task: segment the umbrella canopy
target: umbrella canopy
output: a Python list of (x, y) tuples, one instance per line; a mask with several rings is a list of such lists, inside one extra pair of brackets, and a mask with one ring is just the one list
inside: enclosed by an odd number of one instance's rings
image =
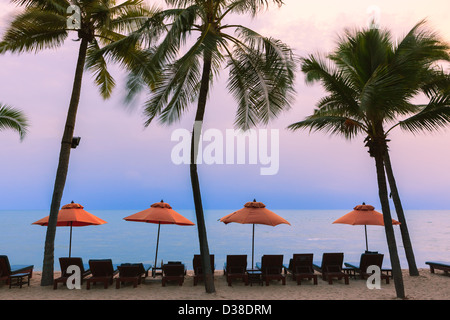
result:
[(247, 202), (243, 208), (223, 217), (218, 221), (220, 221), (226, 224), (233, 222), (237, 223), (246, 224), (253, 224), (252, 247), (252, 269), (254, 264), (254, 236), (255, 224), (261, 224), (265, 225), (274, 226), (281, 224), (286, 224), (291, 225), (288, 221), (266, 208), (265, 204), (253, 200), (253, 202)]
[[(383, 214), (374, 210), (376, 209), (371, 205), (367, 205), (364, 203), (361, 205), (354, 206), (354, 210), (350, 212), (338, 219), (333, 222), (333, 224), (365, 225), (366, 250), (368, 250), (367, 231), (366, 225), (373, 225), (384, 226)], [(392, 220), (392, 225), (398, 225), (401, 223), (393, 219)]]
[(261, 202), (257, 202), (255, 200), (252, 202), (247, 202), (242, 209), (236, 211), (220, 219), (220, 221), (226, 224), (233, 222), (237, 223), (246, 224), (262, 224), (266, 225), (275, 226), (281, 224), (286, 224), (291, 225), (288, 221), (271, 211), (267, 209), (265, 205)]
[(195, 224), (174, 210), (172, 208), (169, 204), (161, 200), (161, 202), (154, 203), (149, 208), (124, 218), (123, 219), (127, 221), (143, 222), (150, 223), (158, 224), (158, 230), (156, 250), (155, 259), (155, 266), (156, 266), (158, 250), (159, 243), (160, 227), (161, 224), (173, 224), (183, 226), (191, 226), (195, 225)]
[[(79, 204), (72, 201), (72, 203), (63, 206), (58, 214), (57, 221), (57, 226), (71, 226), (70, 232), (69, 257), (71, 256), (72, 228), (73, 227), (77, 227), (93, 225), (99, 225), (107, 223), (105, 221), (86, 211), (85, 211), (83, 206)], [(32, 223), (33, 224), (44, 226), (48, 226), (49, 216)]]
[(162, 224), (171, 224), (191, 226), (195, 224), (172, 209), (172, 208), (169, 204), (164, 202), (162, 201), (157, 203), (152, 204), (149, 208), (124, 218), (124, 220), (129, 221), (145, 222), (149, 223)]

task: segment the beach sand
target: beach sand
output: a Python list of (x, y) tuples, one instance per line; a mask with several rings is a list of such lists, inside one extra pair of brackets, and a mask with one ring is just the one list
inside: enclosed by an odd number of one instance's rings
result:
[[(395, 300), (396, 296), (393, 280), (388, 285), (383, 281), (380, 289), (368, 289), (365, 280), (350, 278), (350, 285), (345, 285), (343, 280), (334, 280), (332, 286), (318, 276), (318, 285), (313, 285), (312, 281), (304, 281), (298, 286), (288, 274), (285, 286), (277, 281), (272, 281), (269, 286), (256, 284), (246, 286), (240, 280), (234, 280), (231, 287), (227, 285), (222, 271), (215, 271), (215, 294), (206, 294), (203, 282), (199, 282), (198, 286), (193, 286), (192, 272), (188, 271), (183, 285), (179, 286), (174, 282), (162, 287), (160, 277), (147, 277), (144, 283), (135, 288), (130, 284), (122, 285), (120, 289), (116, 289), (115, 283), (104, 290), (103, 284), (92, 285), (90, 290), (86, 290), (86, 284), (83, 282), (82, 289), (68, 290), (64, 284), (59, 284), (58, 289), (54, 290), (52, 286), (44, 287), (40, 286), (40, 272), (34, 272), (29, 286), (7, 288), (6, 284), (0, 284), (0, 300), (267, 300)], [(403, 277), (406, 295), (408, 300), (450, 300), (450, 277), (438, 271), (434, 274), (430, 273), (429, 269), (420, 269), (419, 277), (409, 277), (408, 270), (403, 270)]]

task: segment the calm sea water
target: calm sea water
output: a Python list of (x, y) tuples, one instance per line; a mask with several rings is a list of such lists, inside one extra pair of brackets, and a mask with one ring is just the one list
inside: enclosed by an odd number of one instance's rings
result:
[[(323, 252), (344, 252), (344, 261), (359, 261), (360, 254), (365, 250), (364, 227), (334, 224), (332, 222), (348, 212), (344, 210), (272, 210), (290, 222), (292, 226), (284, 225), (272, 226), (255, 225), (255, 262), (260, 260), (262, 254), (283, 254), (285, 264), (294, 253), (314, 253), (314, 260), (320, 260)], [(72, 256), (81, 256), (86, 263), (90, 259), (112, 258), (113, 263), (132, 262), (154, 263), (158, 225), (136, 222), (126, 222), (123, 218), (136, 212), (128, 210), (113, 211), (93, 210), (91, 213), (107, 221), (103, 226), (73, 227)], [(48, 215), (48, 211), (0, 211), (0, 254), (8, 255), (12, 264), (33, 264), (36, 270), (42, 270), (42, 265), (46, 227), (31, 224)], [(418, 267), (426, 267), (425, 261), (432, 260), (450, 261), (450, 210), (412, 210), (406, 212), (408, 225)], [(226, 225), (217, 220), (234, 210), (213, 210), (205, 212), (210, 252), (215, 255), (216, 268), (221, 269), (228, 254), (247, 254), (250, 266), (251, 258), (252, 226), (233, 223)], [(188, 268), (192, 268), (193, 255), (199, 253), (197, 230), (196, 226), (161, 225), (158, 262), (174, 260), (184, 262)], [(368, 226), (369, 250), (385, 253), (384, 265), (390, 265), (384, 227)], [(69, 227), (58, 227), (55, 242), (55, 269), (59, 269), (58, 257), (68, 256), (69, 238)], [(402, 268), (408, 268), (402, 245), (399, 227), (394, 226)], [(177, 211), (195, 223), (194, 211), (182, 210)]]

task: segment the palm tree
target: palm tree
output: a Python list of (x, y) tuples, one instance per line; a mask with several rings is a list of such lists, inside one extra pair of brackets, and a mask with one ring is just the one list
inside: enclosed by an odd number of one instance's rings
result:
[[(450, 123), (450, 75), (444, 73), (440, 70), (431, 82), (424, 86), (423, 90), (429, 101), (428, 105), (422, 107), (417, 114), (399, 122), (391, 128), (388, 132), (399, 126), (402, 129), (414, 133), (433, 131), (437, 130), (446, 126)], [(384, 161), (392, 197), (400, 224), (401, 235), (406, 257), (409, 267), (409, 274), (412, 276), (418, 276), (419, 274), (415, 261), (414, 255), (405, 216), (394, 176), (391, 162), (389, 152), (386, 152)]]
[[(93, 55), (102, 45), (106, 45), (126, 37), (120, 33), (129, 31), (137, 27), (149, 17), (149, 11), (143, 4), (143, 0), (128, 0), (116, 6), (116, 0), (11, 0), (15, 4), (25, 7), (22, 13), (16, 16), (7, 30), (0, 45), (0, 53), (8, 51), (17, 53), (37, 51), (56, 48), (62, 46), (70, 31), (76, 32), (80, 42), (72, 92), (62, 139), (58, 165), (51, 204), (49, 223), (47, 228), (41, 285), (45, 286), (53, 284), (54, 244), (56, 229), (56, 222), (67, 175), (72, 142), (81, 91), (82, 80), (86, 62), (90, 62), (89, 69), (95, 75), (95, 82), (99, 87), (102, 98), (108, 98), (116, 83), (108, 71), (106, 61), (103, 56)], [(80, 21), (73, 20), (75, 29), (67, 23), (73, 11), (68, 10), (69, 6), (78, 8)]]
[(385, 169), (388, 156), (387, 138), (390, 131), (386, 126), (396, 122), (401, 117), (411, 117), (398, 123), (402, 128), (412, 130), (420, 121), (414, 121), (414, 114), (430, 115), (429, 120), (423, 120), (425, 125), (432, 121), (434, 127), (449, 119), (448, 99), (434, 94), (430, 96), (430, 103), (426, 106), (412, 104), (411, 100), (437, 79), (437, 72), (435, 63), (442, 59), (449, 61), (448, 46), (439, 41), (436, 35), (422, 28), (424, 20), (415, 26), (397, 45), (393, 45), (389, 31), (374, 29), (355, 31), (346, 31), (345, 37), (341, 38), (335, 51), (329, 55), (327, 60), (321, 56), (310, 56), (302, 60), (302, 70), (306, 75), (306, 82), (311, 83), (319, 80), (329, 94), (320, 100), (314, 114), (301, 121), (288, 126), (293, 130), (308, 128), (341, 135), (348, 139), (354, 138), (360, 133), (366, 136), (365, 142), (370, 154), (375, 160), (380, 200), (384, 218), (386, 235), (397, 294), (398, 298), (405, 298), (403, 281), (391, 219)]
[(15, 131), (19, 134), (21, 140), (23, 140), (27, 132), (28, 125), (28, 121), (24, 114), (21, 111), (4, 104), (0, 103), (0, 131), (4, 129), (11, 129)]
[[(197, 106), (192, 134), (190, 174), (198, 229), (199, 244), (205, 278), (205, 291), (211, 293), (215, 291), (210, 262), (206, 228), (196, 161), (201, 130), (205, 112), (209, 89), (213, 79), (225, 66), (229, 71), (227, 87), (238, 103), (235, 125), (243, 130), (248, 129), (260, 123), (266, 124), (290, 106), (294, 91), (293, 86), (295, 71), (294, 57), (289, 47), (278, 40), (263, 36), (245, 26), (226, 24), (224, 19), (230, 14), (250, 14), (253, 18), (260, 11), (269, 8), (270, 0), (165, 0), (171, 7), (157, 16), (162, 20), (169, 21), (167, 32), (161, 41), (147, 50), (149, 57), (146, 69), (155, 71), (156, 77), (147, 74), (140, 69), (130, 74), (129, 85), (131, 97), (145, 84), (152, 89), (153, 94), (145, 104), (146, 127), (157, 117), (163, 123), (170, 124), (180, 119), (187, 110), (190, 104), (197, 102)], [(117, 56), (127, 56), (118, 54), (117, 42), (108, 48)], [(129, 36), (134, 40), (147, 35), (144, 31)], [(192, 38), (194, 43), (185, 48), (186, 42), (191, 34), (197, 36)], [(282, 5), (282, 0), (273, 0), (273, 4)]]

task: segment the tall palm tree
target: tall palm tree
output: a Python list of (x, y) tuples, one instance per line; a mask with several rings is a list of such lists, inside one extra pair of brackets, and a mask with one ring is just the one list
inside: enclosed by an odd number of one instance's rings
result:
[[(388, 133), (398, 126), (403, 130), (414, 133), (435, 131), (446, 126), (450, 123), (450, 75), (444, 73), (440, 70), (431, 81), (424, 86), (423, 90), (429, 101), (428, 105), (422, 106), (418, 113), (404, 120), (400, 121), (395, 125), (389, 129)], [(389, 152), (386, 152), (384, 163), (392, 197), (398, 218), (400, 222), (400, 227), (403, 245), (405, 250), (407, 260), (409, 267), (409, 274), (412, 276), (418, 276), (419, 274), (415, 261), (414, 255), (405, 216), (394, 176), (391, 162)]]
[(23, 112), (7, 105), (0, 103), (0, 131), (6, 129), (11, 129), (15, 131), (19, 134), (21, 140), (23, 140), (27, 132), (28, 125), (28, 121), (26, 117)]
[[(80, 43), (72, 91), (61, 146), (50, 211), (49, 223), (47, 228), (41, 285), (45, 286), (53, 284), (54, 244), (57, 218), (68, 170), (70, 153), (81, 91), (82, 80), (86, 62), (90, 60), (89, 69), (95, 75), (95, 82), (99, 87), (102, 98), (108, 98), (116, 83), (108, 71), (106, 61), (103, 56), (93, 55), (102, 45), (106, 45), (126, 37), (120, 32), (127, 32), (137, 27), (149, 17), (149, 11), (143, 4), (143, 0), (128, 0), (116, 6), (116, 0), (11, 0), (16, 4), (24, 7), (24, 11), (16, 16), (7, 30), (0, 45), (0, 53), (8, 51), (17, 53), (37, 51), (61, 47), (71, 31), (76, 32)], [(75, 6), (79, 9), (80, 21), (75, 21), (74, 28), (67, 23), (74, 12), (69, 10), (69, 6)]]
[[(306, 81), (311, 83), (319, 80), (329, 94), (320, 100), (314, 114), (301, 121), (288, 126), (293, 130), (308, 128), (340, 135), (351, 139), (362, 133), (366, 136), (365, 142), (370, 154), (375, 160), (380, 200), (384, 218), (386, 235), (397, 295), (400, 299), (405, 297), (402, 274), (391, 219), (385, 168), (388, 157), (387, 137), (391, 129), (385, 129), (400, 118), (411, 117), (400, 122), (402, 128), (411, 130), (419, 124), (419, 120), (414, 121), (414, 116), (422, 114), (421, 120), (427, 125), (430, 121), (437, 127), (443, 120), (449, 121), (448, 99), (435, 94), (430, 96), (430, 101), (427, 106), (414, 104), (410, 101), (419, 94), (436, 79), (437, 72), (435, 63), (441, 60), (449, 60), (448, 46), (439, 41), (436, 35), (422, 28), (424, 24), (423, 20), (415, 26), (397, 45), (393, 44), (390, 33), (386, 30), (371, 29), (367, 30), (346, 31), (345, 36), (340, 39), (336, 50), (327, 57), (312, 55), (302, 60), (302, 70), (306, 75)], [(425, 114), (430, 115), (429, 120), (422, 120)]]
[[(138, 68), (137, 73), (131, 72), (129, 87), (132, 95), (145, 84), (151, 88), (153, 93), (145, 105), (146, 127), (157, 117), (161, 122), (170, 124), (180, 119), (187, 110), (190, 104), (197, 102), (197, 106), (192, 134), (190, 174), (198, 229), (198, 234), (202, 265), (205, 275), (205, 291), (211, 293), (215, 291), (209, 256), (209, 249), (196, 161), (198, 152), (198, 147), (210, 86), (214, 77), (224, 68), (229, 69), (228, 88), (238, 103), (235, 124), (239, 129), (248, 129), (260, 123), (266, 124), (290, 106), (294, 91), (295, 60), (290, 48), (279, 40), (263, 36), (243, 25), (225, 24), (226, 17), (232, 14), (248, 14), (253, 18), (260, 11), (268, 8), (271, 2), (282, 6), (282, 0), (165, 0), (171, 8), (164, 11), (159, 15), (160, 20), (168, 21), (167, 32), (158, 44), (146, 51), (149, 55), (147, 70), (154, 70), (157, 76), (153, 78)], [(131, 35), (132, 39), (137, 39), (140, 35), (148, 36), (144, 31)], [(118, 46), (111, 45), (109, 50), (118, 56)], [(193, 43), (187, 47), (186, 42), (191, 39)]]

